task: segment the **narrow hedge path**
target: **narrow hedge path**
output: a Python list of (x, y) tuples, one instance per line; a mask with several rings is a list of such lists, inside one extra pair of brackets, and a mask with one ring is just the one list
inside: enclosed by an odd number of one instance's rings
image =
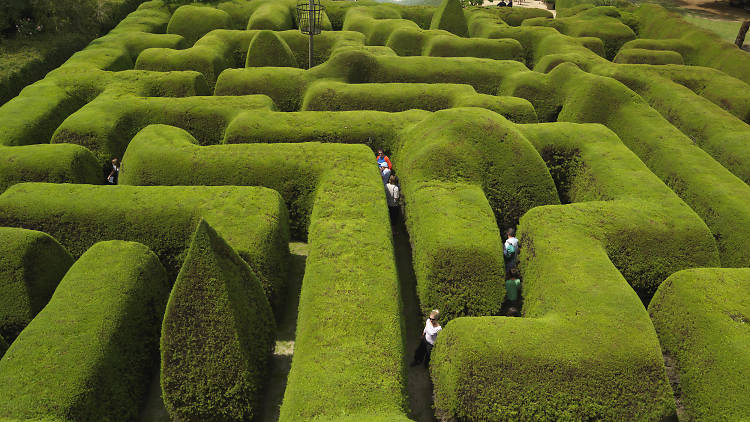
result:
[(416, 291), (416, 280), (413, 269), (411, 248), (409, 236), (402, 221), (392, 226), (397, 266), (401, 290), (405, 323), (406, 351), (405, 362), (408, 372), (409, 417), (418, 422), (431, 422), (435, 421), (433, 406), (433, 387), (429, 372), (421, 364), (414, 367), (408, 366), (418, 345), (425, 318), (420, 312), (420, 306)]

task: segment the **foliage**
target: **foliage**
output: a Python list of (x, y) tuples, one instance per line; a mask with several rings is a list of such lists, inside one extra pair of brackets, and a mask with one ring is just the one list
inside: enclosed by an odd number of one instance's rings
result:
[(678, 272), (669, 277), (661, 286), (648, 308), (665, 354), (673, 359), (676, 368), (679, 372), (680, 398), (689, 420), (711, 421), (742, 420), (750, 413), (750, 387), (746, 381), (746, 368), (750, 367), (750, 334), (746, 328), (750, 320), (750, 293), (747, 288), (750, 277), (750, 269), (695, 268)]
[(146, 247), (135, 242), (111, 241), (96, 244), (80, 257), (63, 278), (50, 301), (14, 342), (0, 362), (0, 415), (20, 420), (85, 420), (112, 421), (136, 419), (142, 402), (146, 396), (158, 354), (159, 329), (168, 292), (167, 273), (156, 256)]
[(275, 343), (275, 326), (273, 314), (260, 283), (249, 266), (203, 219), (197, 227), (185, 260), (170, 295), (163, 321), (161, 340), (161, 384), (165, 405), (173, 418), (185, 421), (220, 420), (242, 421), (251, 419), (257, 414), (261, 389), (265, 383), (267, 368)]
[(73, 263), (73, 258), (57, 241), (45, 233), (17, 228), (0, 227), (0, 254), (3, 258), (0, 262), (0, 336), (9, 342), (13, 341), (23, 329), (47, 303), (68, 269)]
[[(113, 238), (142, 242), (157, 254), (170, 275), (170, 281), (175, 279), (196, 226), (201, 218), (206, 219), (254, 270), (260, 279), (273, 307), (277, 310), (283, 298), (288, 240), (287, 214), (281, 196), (272, 190), (254, 187), (163, 187), (103, 186), (60, 184), (25, 183), (15, 185), (0, 196), (0, 226), (32, 228), (51, 234), (76, 258), (96, 242)], [(98, 204), (94, 212), (89, 204)]]

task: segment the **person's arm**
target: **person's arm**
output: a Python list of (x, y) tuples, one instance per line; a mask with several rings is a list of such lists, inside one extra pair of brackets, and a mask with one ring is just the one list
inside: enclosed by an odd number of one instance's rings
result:
[(400, 198), (399, 188), (398, 187), (394, 185), (393, 194), (394, 198), (394, 202), (395, 200), (397, 203)]
[(390, 160), (388, 156), (384, 156), (384, 158), (387, 164), (389, 169), (392, 170), (392, 165)]

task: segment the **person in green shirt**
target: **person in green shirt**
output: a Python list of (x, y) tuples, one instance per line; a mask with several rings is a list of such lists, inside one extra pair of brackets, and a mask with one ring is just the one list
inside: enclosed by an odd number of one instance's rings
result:
[(505, 285), (506, 289), (506, 299), (510, 304), (511, 306), (516, 307), (518, 306), (519, 298), (521, 289), (521, 285), (520, 274), (518, 268), (510, 268), (510, 277), (506, 281)]

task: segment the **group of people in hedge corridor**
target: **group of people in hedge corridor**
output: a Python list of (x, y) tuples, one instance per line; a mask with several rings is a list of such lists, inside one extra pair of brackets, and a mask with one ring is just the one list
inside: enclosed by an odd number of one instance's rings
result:
[[(519, 255), (519, 243), (516, 237), (514, 228), (507, 228), (506, 233), (506, 239), (503, 246), (503, 252), (506, 278), (505, 282), (506, 298), (503, 308), (507, 316), (519, 316), (520, 293), (521, 287), (520, 273), (518, 269)], [(376, 160), (385, 188), (386, 197), (392, 224), (397, 223), (400, 216), (400, 192), (398, 179), (394, 172), (392, 163), (389, 157), (385, 154), (383, 148), (378, 148), (376, 155)], [(438, 335), (442, 328), (439, 322), (439, 310), (435, 309), (431, 311), (421, 335), (420, 343), (415, 352), (411, 366), (422, 364), (427, 368), (429, 365), (431, 353)]]

